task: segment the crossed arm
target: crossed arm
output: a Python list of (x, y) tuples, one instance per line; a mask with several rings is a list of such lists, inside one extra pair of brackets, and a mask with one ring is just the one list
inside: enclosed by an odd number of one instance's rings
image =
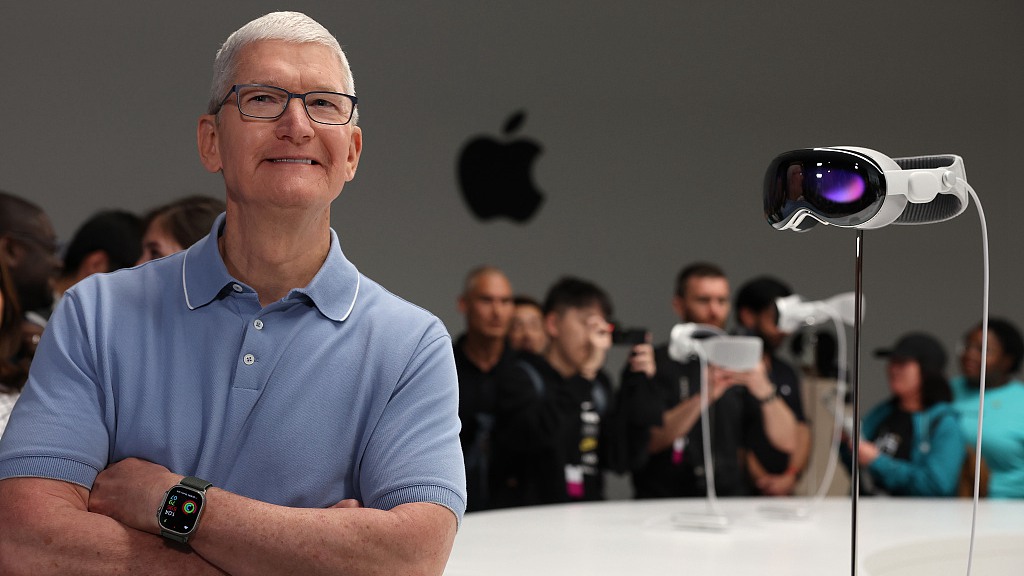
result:
[(165, 490), (182, 479), (161, 466), (138, 459), (127, 459), (110, 466), (98, 476), (92, 491), (67, 482), (38, 478), (13, 478), (0, 481), (0, 574), (197, 574), (441, 574), (453, 544), (457, 522), (454, 513), (435, 503), (407, 503), (386, 511), (359, 507), (349, 499), (326, 509), (291, 508), (264, 503), (211, 487), (200, 524), (190, 541), (191, 549), (167, 544), (160, 535), (155, 515)]

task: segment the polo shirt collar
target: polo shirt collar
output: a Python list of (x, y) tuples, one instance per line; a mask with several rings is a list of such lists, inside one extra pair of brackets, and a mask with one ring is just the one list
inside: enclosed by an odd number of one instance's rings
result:
[(318, 272), (306, 287), (292, 290), (289, 294), (289, 298), (296, 294), (302, 294), (308, 297), (324, 316), (335, 321), (343, 321), (348, 318), (355, 306), (360, 286), (361, 276), (358, 270), (343, 254), (338, 237), (334, 230), (330, 228), (331, 242), (328, 256)]
[[(360, 284), (360, 274), (354, 265), (345, 258), (335, 231), (330, 228), (331, 242), (328, 257), (318, 272), (306, 287), (291, 290), (284, 300), (293, 299), (297, 297), (310, 300), (325, 317), (336, 321), (344, 321), (355, 307)], [(209, 234), (185, 251), (182, 267), (182, 278), (186, 305), (193, 310), (209, 304), (227, 289), (235, 285), (246, 286), (231, 276), (227, 270), (219, 251), (217, 240), (224, 226), (225, 214), (221, 213), (215, 221)]]

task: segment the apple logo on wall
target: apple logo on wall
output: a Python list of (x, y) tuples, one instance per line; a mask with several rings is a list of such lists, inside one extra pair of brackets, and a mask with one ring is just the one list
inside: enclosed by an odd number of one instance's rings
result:
[(505, 217), (524, 224), (534, 216), (543, 200), (543, 196), (532, 181), (532, 164), (543, 148), (536, 142), (525, 138), (511, 139), (525, 121), (526, 111), (519, 111), (512, 114), (506, 122), (503, 130), (504, 142), (489, 136), (479, 136), (472, 139), (465, 145), (459, 155), (457, 169), (462, 196), (472, 212), (478, 219), (486, 221), (498, 217)]

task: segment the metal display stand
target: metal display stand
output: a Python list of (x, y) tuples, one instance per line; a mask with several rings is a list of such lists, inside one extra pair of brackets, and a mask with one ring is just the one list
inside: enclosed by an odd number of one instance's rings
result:
[(859, 494), (859, 478), (860, 408), (859, 394), (860, 390), (861, 344), (861, 330), (863, 295), (863, 254), (864, 246), (863, 242), (864, 234), (863, 230), (859, 228), (856, 241), (855, 289), (854, 348), (854, 361), (852, 365), (853, 378), (851, 399), (853, 406), (853, 428), (851, 474), (852, 508), (851, 533), (851, 575), (858, 575), (858, 516)]

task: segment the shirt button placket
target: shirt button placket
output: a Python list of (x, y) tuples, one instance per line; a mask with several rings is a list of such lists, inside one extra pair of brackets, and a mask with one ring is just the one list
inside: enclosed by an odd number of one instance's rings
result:
[[(245, 365), (251, 366), (255, 361), (255, 357), (252, 353), (248, 353), (243, 357), (243, 361)], [(262, 330), (264, 326), (263, 320), (259, 319), (254, 319), (253, 324), (254, 328), (258, 331)]]

